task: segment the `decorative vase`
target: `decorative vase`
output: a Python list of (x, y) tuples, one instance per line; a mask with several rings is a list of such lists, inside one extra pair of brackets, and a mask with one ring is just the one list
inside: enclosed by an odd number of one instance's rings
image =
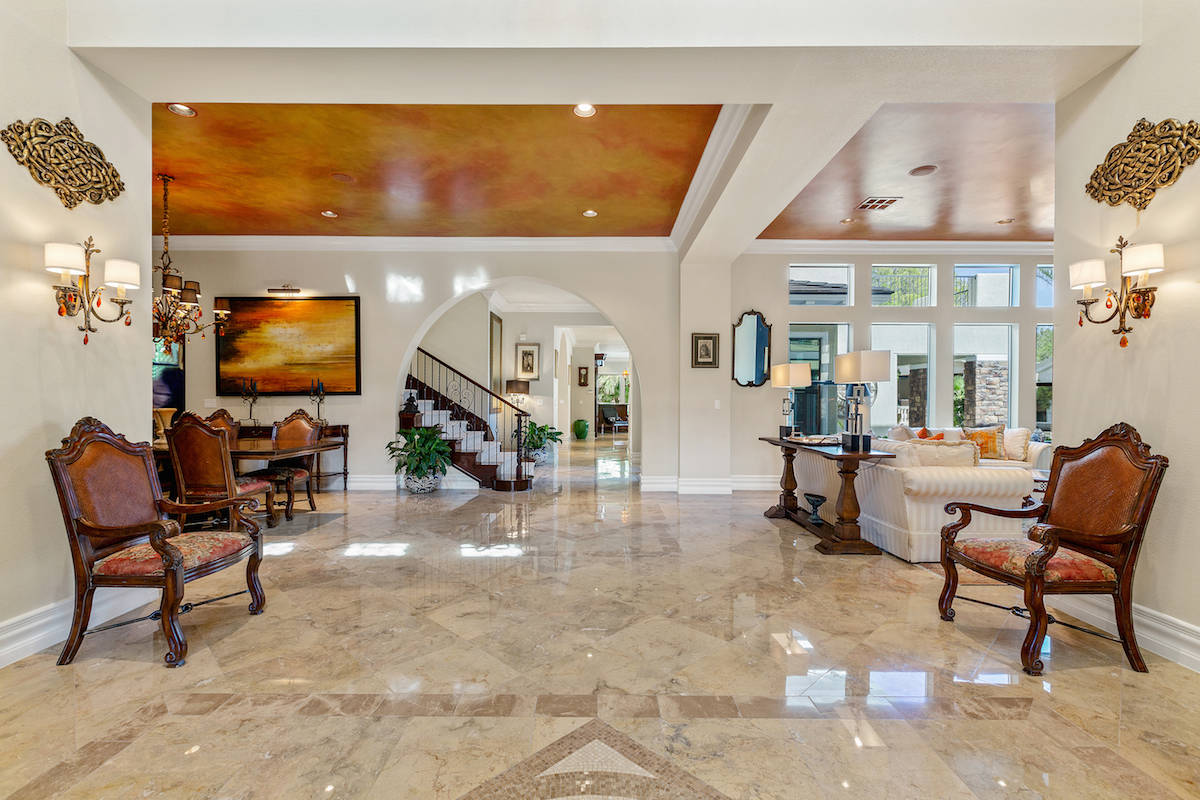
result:
[(425, 493), (432, 492), (439, 489), (443, 476), (435, 472), (425, 476), (417, 477), (406, 473), (404, 477), (404, 487), (411, 493)]
[(166, 440), (165, 435), (165, 430), (171, 427), (172, 418), (177, 409), (175, 408), (155, 408), (153, 411), (153, 436), (155, 444), (165, 444)]
[(550, 459), (551, 453), (551, 449), (549, 444), (530, 452), (534, 465), (543, 465)]
[(588, 437), (589, 424), (587, 420), (583, 419), (578, 419), (573, 422), (572, 429), (577, 440), (584, 440)]

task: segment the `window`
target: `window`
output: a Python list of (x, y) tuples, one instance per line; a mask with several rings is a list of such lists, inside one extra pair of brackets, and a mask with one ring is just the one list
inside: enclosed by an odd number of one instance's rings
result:
[(872, 270), (872, 290), (871, 305), (876, 306), (926, 307), (935, 305), (934, 278), (936, 269), (931, 265), (873, 265)]
[(1036, 428), (1044, 434), (1048, 442), (1052, 428), (1053, 359), (1054, 326), (1050, 324), (1040, 324), (1035, 328), (1036, 393)]
[(954, 425), (976, 426), (1000, 423), (1010, 425), (1011, 411), (1011, 374), (1013, 326), (1005, 324), (955, 324), (954, 329), (953, 415)]
[(596, 381), (597, 403), (630, 403), (630, 380), (626, 373), (597, 374)]
[(892, 354), (892, 380), (878, 385), (876, 397), (870, 411), (873, 432), (881, 437), (895, 424), (909, 425), (917, 429), (932, 424), (930, 381), (933, 359), (933, 325), (921, 323), (877, 323), (871, 325), (871, 350), (890, 350)]
[(1036, 265), (1035, 272), (1035, 304), (1037, 308), (1052, 308), (1054, 304), (1054, 265)]
[(813, 386), (793, 390), (793, 415), (792, 424), (797, 430), (806, 434), (832, 434), (838, 431), (838, 408), (837, 387), (832, 382), (835, 356), (850, 351), (850, 326), (846, 323), (812, 324), (794, 324), (789, 325), (789, 362), (810, 364)]
[(850, 306), (852, 268), (848, 265), (790, 265), (789, 270), (789, 304), (796, 305)]
[(1002, 307), (1019, 305), (1016, 295), (1017, 279), (1017, 267), (1012, 265), (956, 265), (954, 269), (954, 306), (959, 307)]

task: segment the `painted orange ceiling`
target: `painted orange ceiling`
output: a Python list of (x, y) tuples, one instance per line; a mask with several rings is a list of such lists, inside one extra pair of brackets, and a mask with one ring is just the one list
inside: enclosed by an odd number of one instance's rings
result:
[[(1053, 239), (1054, 167), (1054, 110), (1051, 104), (885, 104), (760, 235), (761, 239), (844, 239), (1049, 241)], [(856, 207), (868, 196), (902, 197), (885, 210), (859, 211)], [(909, 176), (910, 169), (929, 164), (938, 165), (937, 171), (924, 177)], [(996, 224), (1001, 219), (1013, 219), (1011, 224)]]
[[(174, 175), (170, 190), (172, 234), (422, 236), (668, 236), (721, 106), (601, 106), (592, 118), (578, 118), (570, 106), (369, 105), (296, 104), (195, 104), (196, 117), (179, 117), (156, 103), (153, 112), (153, 172)], [(156, 181), (153, 231), (160, 228), (161, 190)], [(336, 220), (320, 216), (327, 209), (338, 212)], [(596, 209), (598, 217), (582, 217), (585, 209)]]

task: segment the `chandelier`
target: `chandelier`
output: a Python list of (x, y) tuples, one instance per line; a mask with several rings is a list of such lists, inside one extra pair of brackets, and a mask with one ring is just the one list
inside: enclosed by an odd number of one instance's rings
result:
[(203, 330), (213, 327), (219, 336), (224, 334), (224, 326), (231, 314), (228, 299), (219, 299), (214, 302), (214, 320), (203, 325), (200, 321), (203, 315), (199, 302), (201, 294), (199, 281), (184, 280), (181, 271), (173, 265), (169, 250), (169, 220), (168, 187), (174, 177), (160, 173), (157, 177), (163, 183), (163, 210), (162, 225), (163, 249), (158, 263), (152, 268), (162, 275), (160, 292), (153, 302), (153, 338), (162, 340), (164, 353), (170, 354), (174, 344), (185, 342), (188, 336), (198, 333), (204, 338)]

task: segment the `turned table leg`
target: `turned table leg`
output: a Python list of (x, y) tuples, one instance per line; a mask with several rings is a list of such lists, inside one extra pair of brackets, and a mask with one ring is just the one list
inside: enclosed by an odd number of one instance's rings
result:
[(794, 469), (794, 462), (796, 454), (796, 448), (782, 447), (784, 465), (780, 485), (782, 490), (777, 504), (772, 506), (764, 512), (764, 516), (770, 518), (788, 518), (788, 511), (794, 511), (798, 509), (798, 499), (795, 491), (798, 485), (796, 479)]
[(881, 552), (876, 546), (862, 539), (858, 518), (861, 511), (854, 484), (859, 465), (857, 460), (841, 460), (839, 464), (838, 473), (841, 477), (841, 484), (835, 507), (836, 519), (833, 526), (833, 536), (818, 543), (815, 549), (826, 554), (877, 554)]

